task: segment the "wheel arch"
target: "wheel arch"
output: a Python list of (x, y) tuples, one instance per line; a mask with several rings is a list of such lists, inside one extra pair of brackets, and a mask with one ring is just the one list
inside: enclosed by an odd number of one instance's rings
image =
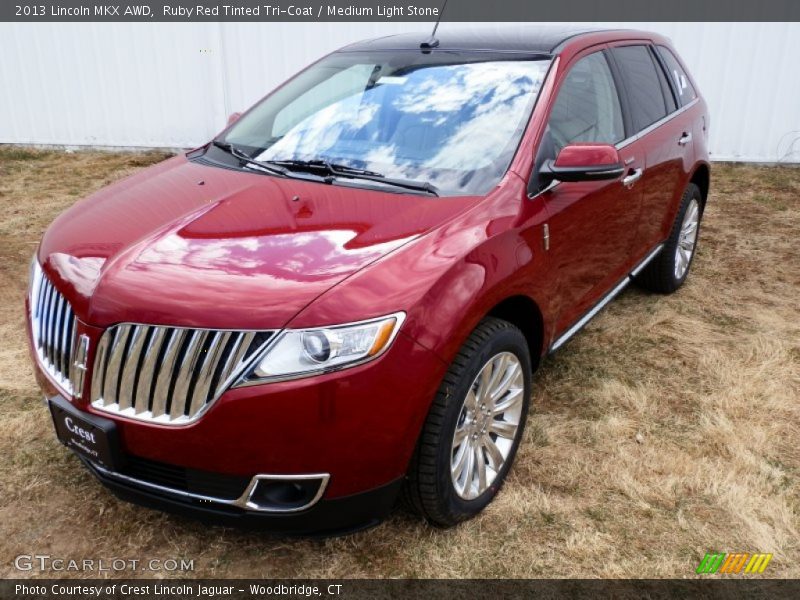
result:
[(690, 178), (689, 182), (697, 185), (701, 192), (703, 208), (705, 207), (710, 188), (710, 169), (708, 163), (701, 163), (695, 169)]
[(521, 330), (526, 339), (528, 345), (533, 371), (537, 369), (543, 353), (544, 333), (544, 322), (542, 313), (537, 303), (527, 295), (512, 295), (495, 304), (484, 317), (496, 317), (509, 322)]

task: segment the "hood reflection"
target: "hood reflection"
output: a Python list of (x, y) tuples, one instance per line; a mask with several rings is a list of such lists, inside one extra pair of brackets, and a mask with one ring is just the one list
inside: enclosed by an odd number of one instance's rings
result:
[[(404, 246), (477, 202), (478, 198), (436, 198), (386, 193), (265, 176), (194, 164), (179, 156), (164, 164), (116, 183), (66, 211), (46, 232), (38, 254), (48, 274), (75, 290), (73, 310), (84, 322), (100, 327), (119, 322), (142, 322), (189, 326), (277, 328), (309, 303), (350, 276)], [(196, 181), (207, 182), (199, 193)]]
[(320, 276), (341, 276), (352, 272), (354, 258), (360, 263), (374, 260), (394, 248), (403, 244), (411, 238), (402, 238), (361, 248), (348, 248), (348, 243), (358, 237), (358, 231), (343, 229), (293, 233), (274, 234), (262, 237), (233, 238), (199, 241), (182, 236), (180, 232), (167, 236), (148, 247), (137, 257), (131, 268), (149, 270), (156, 265), (167, 268), (173, 266), (200, 271), (221, 271), (230, 276), (259, 277), (266, 271), (278, 279), (301, 282), (316, 279)]
[(97, 284), (98, 277), (106, 260), (102, 257), (79, 257), (61, 252), (54, 252), (49, 257), (50, 264), (63, 280), (71, 283), (77, 293), (84, 297), (89, 297)]

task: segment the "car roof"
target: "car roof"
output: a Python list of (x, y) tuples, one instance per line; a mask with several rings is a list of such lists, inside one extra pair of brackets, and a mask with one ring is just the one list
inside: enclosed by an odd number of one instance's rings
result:
[[(436, 38), (439, 42), (437, 50), (495, 51), (552, 54), (557, 52), (564, 43), (579, 36), (595, 33), (618, 31), (610, 29), (549, 26), (529, 26), (498, 28), (487, 28), (460, 30), (448, 30), (446, 23), (437, 30)], [(421, 32), (392, 35), (358, 42), (344, 47), (339, 51), (400, 50), (420, 49), (420, 44), (430, 38), (430, 33)]]

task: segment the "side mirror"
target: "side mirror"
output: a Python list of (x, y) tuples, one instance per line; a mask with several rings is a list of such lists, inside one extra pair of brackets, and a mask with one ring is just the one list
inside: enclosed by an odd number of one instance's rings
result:
[(229, 127), (235, 123), (241, 117), (241, 113), (239, 112), (233, 112), (228, 118), (227, 122), (227, 126)]
[(553, 181), (569, 182), (592, 181), (616, 179), (623, 174), (624, 168), (618, 152), (614, 146), (609, 144), (578, 143), (565, 146), (559, 153), (555, 160), (548, 160), (544, 162), (540, 170), (540, 177), (549, 183)]

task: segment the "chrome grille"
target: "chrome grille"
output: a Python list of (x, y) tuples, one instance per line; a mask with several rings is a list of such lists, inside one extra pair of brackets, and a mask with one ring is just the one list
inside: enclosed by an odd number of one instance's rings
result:
[(168, 425), (180, 425), (193, 421), (232, 384), (272, 336), (274, 332), (228, 331), (129, 324), (120, 324), (105, 331), (98, 345), (93, 370), (91, 391), (92, 405), (96, 408), (130, 418), (157, 422)]
[(34, 260), (32, 271), (30, 297), (31, 327), (35, 350), (42, 368), (68, 395), (80, 396), (80, 386), (73, 387), (73, 377), (77, 377), (78, 373), (73, 361), (76, 332), (76, 320), (71, 307), (64, 297), (45, 276), (38, 262)]

